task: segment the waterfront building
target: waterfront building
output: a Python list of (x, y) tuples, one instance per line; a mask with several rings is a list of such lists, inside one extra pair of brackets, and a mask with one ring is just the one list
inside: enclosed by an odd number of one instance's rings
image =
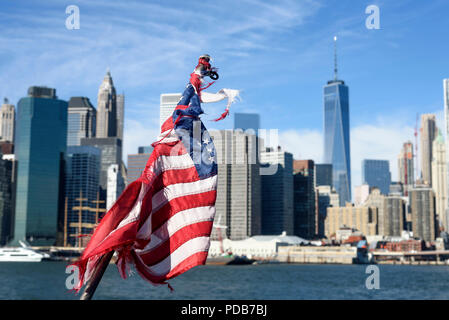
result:
[(79, 245), (79, 234), (91, 234), (95, 225), (97, 217), (93, 209), (98, 205), (93, 201), (97, 201), (99, 194), (100, 167), (101, 153), (100, 149), (90, 146), (69, 146), (67, 149), (67, 156), (65, 178), (65, 198), (67, 202), (67, 229), (64, 235), (64, 244), (74, 246)]
[(293, 163), (294, 174), (293, 178), (294, 184), (294, 226), (293, 235), (295, 235), (307, 239), (311, 239), (320, 233), (318, 224), (319, 222), (318, 212), (315, 207), (316, 203), (314, 181), (314, 170), (315, 166), (313, 160), (294, 160)]
[(18, 164), (14, 238), (16, 242), (25, 239), (32, 245), (51, 245), (55, 244), (57, 234), (59, 213), (63, 213), (63, 172), (67, 138), (67, 112), (68, 106), (67, 102), (57, 98), (55, 89), (43, 87), (31, 87), (28, 91), (28, 96), (20, 99), (18, 103), (17, 122), (17, 129), (15, 153)]
[(116, 90), (114, 86), (112, 78), (109, 70), (108, 70), (99, 88), (98, 94), (97, 113), (96, 137), (101, 138), (116, 137), (118, 132), (117, 127), (117, 101)]
[(315, 184), (317, 187), (320, 186), (333, 186), (332, 181), (332, 164), (315, 164), (315, 171), (314, 169), (315, 175)]
[(335, 60), (334, 79), (328, 82), (324, 89), (324, 163), (332, 164), (333, 176), (333, 185), (339, 195), (341, 206), (351, 201), (351, 180), (350, 141), (349, 99), (349, 89), (343, 80), (339, 80), (337, 75), (336, 52), (335, 54)]
[(71, 97), (68, 104), (68, 122), (67, 145), (70, 146), (81, 146), (81, 138), (88, 138), (95, 137), (96, 133), (96, 110), (90, 102), (89, 98), (85, 97)]
[(212, 237), (216, 239), (222, 236), (227, 237), (232, 240), (241, 240), (261, 233), (261, 177), (259, 173), (260, 167), (258, 160), (258, 152), (257, 135), (245, 133), (239, 130), (213, 130), (209, 132), (213, 140), (217, 154), (218, 176), (217, 188), (216, 211), (215, 217), (220, 224), (226, 226), (226, 234), (221, 236), (216, 233), (223, 230), (213, 230)]
[(280, 235), (259, 235), (240, 240), (235, 240), (225, 239), (221, 241), (211, 241), (209, 252), (209, 257), (216, 257), (222, 255), (222, 248), (224, 252), (231, 252), (236, 255), (245, 256), (251, 259), (255, 258), (260, 259), (272, 259), (276, 258), (280, 248), (287, 246), (297, 246), (310, 243), (306, 240), (296, 236), (287, 235), (285, 232)]
[(420, 143), (421, 142), (420, 148), (421, 152), (421, 171), (423, 183), (428, 186), (432, 186), (432, 167), (431, 163), (433, 158), (433, 142), (437, 135), (436, 118), (436, 114), (422, 114), (421, 117)]
[(12, 143), (14, 142), (15, 126), (15, 109), (14, 105), (10, 104), (7, 98), (5, 98), (3, 103), (0, 107), (0, 141), (7, 141)]
[(125, 180), (121, 172), (120, 166), (117, 164), (113, 164), (109, 166), (107, 176), (107, 197), (106, 206), (107, 210), (109, 210), (123, 191), (125, 187)]
[(388, 160), (378, 160), (364, 159), (362, 162), (362, 184), (368, 184), (371, 188), (378, 187), (382, 194), (386, 195), (389, 193), (389, 189), (391, 182), (391, 175)]
[(336, 234), (339, 229), (343, 227), (356, 229), (366, 236), (377, 235), (378, 233), (377, 208), (364, 206), (362, 207), (354, 207), (351, 203), (347, 203), (345, 207), (327, 207), (327, 215), (325, 225), (326, 238), (330, 238)]
[(181, 93), (169, 93), (167, 94), (161, 94), (160, 97), (160, 125), (162, 128), (162, 124), (171, 116), (172, 116), (174, 110), (178, 103), (181, 99), (182, 95)]
[(404, 188), (404, 195), (407, 196), (410, 189), (414, 187), (415, 180), (414, 179), (414, 167), (413, 150), (413, 146), (412, 142), (408, 141), (409, 142), (404, 143), (398, 158), (399, 181), (401, 182)]
[(276, 173), (267, 175), (262, 175), (262, 234), (266, 235), (279, 234), (286, 231), (288, 235), (293, 235), (295, 230), (294, 225), (294, 192), (293, 169), (293, 154), (283, 151), (279, 146), (276, 150), (268, 148), (260, 154), (261, 163), (277, 167)]
[(425, 241), (432, 241), (436, 239), (437, 233), (437, 228), (435, 212), (435, 198), (434, 191), (430, 188), (420, 187), (416, 188), (410, 189), (409, 194), (409, 201), (411, 213), (413, 235)]
[(12, 239), (14, 230), (13, 231), (14, 221), (14, 207), (15, 185), (15, 162), (5, 159), (0, 151), (0, 246), (4, 246)]
[(258, 134), (260, 127), (260, 115), (255, 113), (234, 113), (234, 129), (240, 129), (244, 131), (249, 130), (253, 130), (253, 132), (248, 132), (258, 135)]
[(435, 192), (436, 204), (436, 213), (441, 224), (445, 231), (449, 230), (448, 211), (447, 213), (448, 205), (448, 184), (446, 152), (446, 147), (444, 139), (440, 130), (436, 139), (434, 140), (432, 150), (433, 155), (432, 164), (432, 188)]
[(153, 147), (151, 146), (138, 147), (138, 154), (129, 154), (127, 163), (128, 165), (128, 184), (138, 179), (141, 175), (144, 170), (149, 158), (151, 155)]

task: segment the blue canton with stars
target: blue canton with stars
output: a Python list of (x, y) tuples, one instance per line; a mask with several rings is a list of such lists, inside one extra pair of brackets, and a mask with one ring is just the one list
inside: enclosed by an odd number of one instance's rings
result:
[(188, 150), (196, 168), (200, 179), (204, 179), (213, 176), (217, 174), (217, 168), (216, 151), (212, 139), (204, 125), (198, 116), (203, 113), (199, 98), (191, 84), (188, 84), (178, 105), (188, 105), (188, 108), (184, 110), (175, 110), (172, 116), (173, 122), (174, 124), (180, 115), (181, 117), (175, 125), (174, 129), (187, 150)]

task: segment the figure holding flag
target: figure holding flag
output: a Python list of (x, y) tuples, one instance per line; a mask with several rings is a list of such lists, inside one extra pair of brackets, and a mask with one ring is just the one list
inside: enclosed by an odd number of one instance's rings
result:
[(94, 232), (79, 261), (73, 263), (79, 268), (80, 280), (76, 290), (88, 283), (83, 299), (90, 299), (113, 253), (117, 253), (117, 264), (120, 274), (125, 278), (132, 264), (143, 278), (155, 285), (167, 285), (171, 288), (167, 281), (198, 265), (205, 264), (210, 243), (210, 237), (215, 211), (217, 176), (216, 152), (213, 142), (200, 118), (203, 111), (200, 103), (215, 102), (228, 99), (226, 111), (217, 121), (227, 116), (230, 106), (238, 96), (238, 90), (223, 89), (214, 94), (202, 92), (214, 82), (203, 86), (205, 75), (218, 79), (216, 69), (211, 67), (209, 55), (202, 55), (172, 116), (167, 119), (162, 126), (160, 135), (153, 145), (154, 149), (140, 178), (128, 185), (116, 202), (106, 214)]

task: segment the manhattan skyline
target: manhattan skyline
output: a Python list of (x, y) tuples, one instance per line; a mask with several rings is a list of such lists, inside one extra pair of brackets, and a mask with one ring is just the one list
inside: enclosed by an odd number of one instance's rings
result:
[[(449, 6), (443, 1), (435, 1), (430, 4), (417, 4), (410, 1), (389, 2), (373, 1), (380, 9), (381, 30), (368, 30), (365, 26), (365, 9), (372, 2), (302, 1), (292, 2), (284, 1), (274, 4), (258, 1), (239, 2), (224, 8), (216, 3), (188, 4), (178, 2), (162, 7), (156, 3), (134, 2), (120, 3), (75, 1), (80, 10), (81, 25), (79, 30), (66, 30), (65, 25), (65, 4), (52, 1), (38, 5), (30, 1), (5, 1), (0, 12), (0, 25), (4, 31), (0, 37), (2, 47), (0, 67), (3, 76), (0, 87), (0, 97), (7, 97), (14, 106), (31, 85), (46, 85), (57, 89), (59, 98), (68, 101), (71, 96), (87, 96), (92, 102), (96, 101), (98, 85), (109, 67), (116, 86), (124, 90), (126, 97), (124, 154), (135, 153), (135, 149), (154, 140), (158, 132), (160, 94), (181, 91), (188, 79), (182, 77), (194, 67), (189, 62), (202, 53), (210, 53), (220, 70), (219, 85), (242, 89), (242, 103), (230, 110), (234, 112), (253, 112), (261, 114), (261, 128), (279, 128), (280, 144), (298, 159), (311, 159), (321, 163), (323, 134), (322, 85), (333, 75), (333, 35), (339, 38), (339, 74), (350, 87), (351, 148), (352, 186), (361, 184), (360, 164), (363, 158), (390, 159), (393, 180), (397, 180), (396, 157), (403, 143), (412, 139), (416, 113), (435, 113), (441, 118), (443, 107), (442, 79), (448, 77), (449, 62), (446, 56), (449, 46), (444, 40), (449, 22), (443, 17)], [(231, 129), (233, 124), (232, 118), (217, 124), (209, 122), (209, 129)], [(222, 111), (220, 106), (210, 108), (205, 104), (205, 119), (212, 119)], [(440, 128), (442, 119), (436, 119)], [(199, 27), (192, 23), (196, 19)]]

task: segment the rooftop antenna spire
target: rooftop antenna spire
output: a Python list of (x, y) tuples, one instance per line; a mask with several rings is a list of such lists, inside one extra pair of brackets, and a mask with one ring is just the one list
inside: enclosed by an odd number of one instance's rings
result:
[(334, 36), (334, 80), (336, 81), (338, 77), (337, 59), (337, 36)]

